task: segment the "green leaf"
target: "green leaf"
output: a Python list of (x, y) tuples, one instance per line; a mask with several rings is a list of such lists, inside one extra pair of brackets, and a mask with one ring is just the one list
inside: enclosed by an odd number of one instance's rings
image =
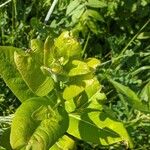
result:
[(0, 150), (8, 150), (6, 149), (5, 148), (0, 146)]
[(63, 94), (63, 98), (66, 100), (70, 100), (77, 96), (82, 92), (85, 91), (87, 95), (87, 96), (89, 99), (98, 91), (100, 91), (101, 87), (97, 79), (93, 77), (93, 79), (84, 80), (80, 81), (81, 80), (77, 81), (76, 80), (76, 84), (72, 84), (65, 88)]
[(100, 65), (100, 60), (99, 60), (95, 58), (89, 58), (85, 60), (85, 61), (90, 68), (96, 69), (97, 66)]
[(44, 44), (44, 65), (46, 66), (50, 66), (55, 60), (55, 53), (57, 53), (56, 49), (55, 51), (54, 43), (53, 39), (52, 39), (49, 37), (48, 36)]
[(80, 6), (80, 1), (78, 0), (73, 0), (73, 2), (72, 0), (68, 6), (67, 5), (66, 15), (70, 15), (71, 12), (79, 6)]
[(99, 30), (99, 28), (97, 24), (92, 20), (88, 20), (87, 23), (88, 28), (89, 28), (93, 33), (98, 34)]
[(84, 89), (84, 87), (76, 85), (71, 85), (67, 87), (66, 87), (63, 93), (63, 98), (66, 100), (71, 100), (72, 99), (81, 93)]
[(88, 103), (89, 103), (87, 108), (95, 109), (100, 110), (102, 110), (104, 106), (103, 107), (103, 103), (104, 103), (106, 99), (106, 95), (103, 93), (101, 93), (98, 91), (90, 98)]
[(13, 149), (30, 149), (47, 150), (64, 134), (68, 127), (68, 115), (64, 109), (60, 106), (54, 109), (52, 109), (49, 102), (51, 100), (44, 98), (33, 98), (24, 102), (17, 110), (13, 119), (12, 123), (10, 139), (10, 142)]
[(88, 0), (87, 6), (89, 6), (95, 8), (100, 8), (107, 7), (107, 6), (106, 2), (101, 0), (102, 1), (98, 0)]
[(74, 58), (81, 58), (81, 51), (82, 51), (80, 43), (73, 37), (71, 32), (66, 31), (64, 32), (56, 39), (54, 43), (58, 50), (57, 51), (59, 56), (65, 58), (65, 59)]
[(77, 109), (83, 109), (88, 106), (88, 108), (93, 108), (93, 107), (97, 108), (101, 110), (102, 107), (100, 103), (102, 103), (106, 98), (105, 94), (104, 93), (100, 93), (101, 87), (101, 86), (96, 78), (93, 77), (90, 79), (80, 81), (76, 80), (76, 84), (70, 85), (67, 87), (65, 89), (63, 93), (63, 98), (68, 101), (65, 102), (65, 107), (67, 111), (68, 112), (72, 112), (76, 110)]
[(90, 73), (90, 70), (88, 66), (85, 62), (78, 60), (73, 60), (72, 62), (72, 66), (68, 74), (70, 76), (84, 75)]
[(91, 9), (87, 9), (89, 10), (86, 10), (87, 15), (91, 17), (96, 20), (104, 22), (104, 20), (102, 16), (98, 13), (99, 12)]
[(49, 77), (43, 74), (42, 70), (40, 69), (41, 65), (38, 58), (34, 57), (35, 56), (29, 53), (21, 52), (15, 52), (14, 55), (14, 57), (17, 68), (22, 76), (24, 80), (29, 87), (36, 95), (40, 96), (44, 96), (48, 94), (53, 88), (54, 83), (51, 77), (49, 75)]
[(61, 137), (57, 143), (56, 141), (56, 144), (51, 147), (50, 150), (76, 150), (76, 146), (75, 141), (66, 135), (65, 134), (62, 138)]
[(85, 86), (86, 84), (85, 88), (85, 92), (86, 92), (89, 99), (96, 93), (99, 91), (100, 93), (101, 87), (101, 86), (99, 82), (96, 77), (91, 78), (93, 79), (85, 80)]
[(44, 46), (43, 42), (39, 39), (32, 39), (30, 45), (30, 46), (32, 50), (32, 52), (39, 54), (39, 53), (43, 53), (43, 47), (44, 49), (43, 45)]
[(85, 6), (86, 5), (82, 4), (78, 7), (73, 11), (71, 11), (73, 12), (69, 14), (72, 15), (72, 21), (73, 23), (77, 23), (78, 22), (80, 17), (81, 17), (85, 10)]
[(145, 112), (149, 112), (149, 109), (148, 104), (142, 103), (138, 96), (136, 95), (134, 91), (133, 91), (128, 87), (121, 84), (113, 80), (109, 79), (109, 80), (113, 85), (119, 93), (124, 94), (122, 95), (126, 96), (128, 103), (134, 108), (138, 110), (144, 111)]
[(149, 103), (150, 105), (150, 82), (148, 83), (147, 83), (140, 94), (141, 99), (144, 100), (144, 101)]
[(69, 114), (70, 121), (69, 122), (69, 128), (67, 132), (72, 135), (87, 142), (91, 142), (97, 144), (105, 145), (109, 145), (114, 143), (124, 141), (128, 143), (131, 148), (133, 147), (132, 143), (128, 134), (125, 128), (122, 123), (115, 120), (110, 117), (112, 116), (110, 116), (104, 112), (90, 109), (84, 112), (79, 115), (75, 114)]
[(32, 50), (31, 52), (30, 50), (30, 53), (34, 53), (34, 56), (36, 56), (39, 62), (42, 63), (43, 63), (43, 52), (44, 46), (43, 42), (39, 39), (32, 39), (31, 41), (31, 45), (30, 46)]
[[(100, 91), (102, 87), (96, 77), (93, 77), (93, 79), (87, 80), (85, 80), (86, 87), (85, 88), (86, 97), (83, 94), (83, 99), (82, 98), (81, 96), (81, 101), (85, 101), (84, 102), (81, 106), (84, 110), (86, 108), (84, 107), (95, 109), (102, 110), (102, 105), (106, 98), (105, 94), (100, 92)], [(86, 98), (87, 100), (83, 100), (84, 99)]]
[(150, 37), (150, 32), (144, 32), (140, 33), (137, 37), (137, 39), (149, 39)]
[(1, 136), (0, 134), (0, 146), (1, 146), (7, 149), (8, 150), (12, 150), (9, 142), (10, 142), (10, 128), (7, 128), (7, 130), (6, 128), (2, 134)]
[(13, 47), (5, 46), (0, 46), (0, 74), (8, 86), (20, 101), (22, 102), (30, 98), (36, 96), (33, 93), (28, 87), (24, 81), (16, 68), (14, 61), (14, 51), (18, 51), (21, 50)]

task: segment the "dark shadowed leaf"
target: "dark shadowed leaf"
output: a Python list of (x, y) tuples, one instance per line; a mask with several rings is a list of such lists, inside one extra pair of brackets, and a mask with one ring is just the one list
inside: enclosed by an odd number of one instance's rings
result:
[(123, 141), (127, 142), (130, 147), (132, 147), (133, 146), (129, 136), (125, 128), (122, 123), (115, 120), (110, 117), (107, 113), (101, 111), (93, 110), (95, 109), (90, 109), (80, 114), (70, 114), (69, 117), (70, 119), (68, 133), (76, 137), (85, 141), (86, 141), (98, 144), (107, 145)]
[(10, 128), (7, 128), (7, 130), (6, 128), (2, 134), (1, 136), (0, 134), (0, 146), (1, 146), (7, 149), (8, 150), (12, 150), (11, 146), (10, 145)]
[(147, 83), (140, 94), (141, 99), (145, 101), (146, 102), (150, 103), (150, 82), (148, 83)]
[(119, 93), (123, 94), (126, 98), (129, 104), (134, 108), (145, 112), (149, 112), (150, 111), (148, 105), (149, 104), (142, 103), (142, 102), (139, 98), (134, 91), (133, 91), (128, 87), (121, 84), (115, 81), (110, 79), (109, 81), (110, 81)]

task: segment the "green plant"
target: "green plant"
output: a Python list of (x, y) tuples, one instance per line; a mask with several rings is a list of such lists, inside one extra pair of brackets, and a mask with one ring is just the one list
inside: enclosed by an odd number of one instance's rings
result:
[(31, 49), (24, 51), (18, 48), (5, 46), (0, 46), (0, 72), (2, 77), (9, 87), (22, 103), (20, 107), (17, 110), (13, 119), (11, 127), (10, 140), (11, 147), (14, 149), (51, 149), (62, 149), (66, 148), (75, 149), (75, 144), (73, 139), (76, 138), (81, 139), (87, 142), (103, 145), (107, 145), (124, 141), (127, 147), (133, 147), (132, 143), (128, 134), (122, 123), (117, 121), (111, 114), (111, 110), (105, 107), (104, 104), (106, 97), (104, 93), (100, 92), (102, 87), (98, 81), (94, 74), (96, 68), (101, 62), (95, 58), (82, 59), (82, 50), (80, 44), (73, 36), (71, 32), (65, 31), (58, 38), (54, 40), (49, 37), (46, 40), (44, 44), (40, 39), (35, 39), (31, 41)]
[[(121, 0), (59, 0), (48, 21), (47, 24), (43, 23), (47, 13), (53, 1), (51, 0), (34, 0), (31, 2), (20, 0), (21, 1), (11, 0), (1, 0), (0, 5), (0, 45), (10, 45), (24, 49), (24, 47), (28, 47), (28, 42), (29, 40), (37, 37), (44, 41), (49, 34), (53, 38), (58, 36), (63, 31), (73, 29), (74, 33), (79, 33), (77, 38), (79, 39), (83, 47), (82, 54), (84, 58), (93, 57), (100, 59), (102, 63), (98, 69), (96, 75), (97, 75), (102, 87), (103, 92), (106, 94), (107, 98), (102, 107), (106, 106), (114, 112), (110, 114), (115, 116), (118, 120), (124, 124), (134, 143), (134, 149), (149, 149), (150, 145), (149, 136), (150, 123), (149, 114), (135, 104), (133, 105), (132, 101), (136, 100), (146, 111), (149, 104), (149, 88), (150, 74), (149, 70), (150, 58), (150, 47), (149, 43), (150, 33), (149, 19), (150, 9), (150, 0), (135, 0), (131, 1)], [(15, 112), (16, 109), (20, 103), (1, 78), (0, 81), (0, 113), (5, 122), (5, 116)], [(112, 146), (106, 146), (104, 147), (95, 145), (78, 140), (77, 145), (81, 149), (123, 149), (120, 143)], [(127, 95), (112, 85), (112, 83), (107, 81), (106, 75), (113, 81), (117, 81), (121, 87), (123, 86), (127, 92), (131, 89), (135, 99), (133, 100), (131, 96)], [(6, 124), (0, 123), (0, 131), (5, 131)], [(0, 144), (3, 141), (0, 135)], [(143, 29), (143, 24), (148, 25)], [(143, 107), (143, 102), (145, 106)]]

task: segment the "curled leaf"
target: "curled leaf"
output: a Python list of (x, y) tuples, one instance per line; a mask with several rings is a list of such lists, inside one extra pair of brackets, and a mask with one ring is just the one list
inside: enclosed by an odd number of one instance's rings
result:
[(52, 78), (47, 76), (43, 74), (42, 70), (40, 69), (41, 65), (38, 59), (38, 58), (35, 57), (30, 55), (30, 54), (15, 52), (14, 54), (14, 58), (17, 68), (21, 75), (24, 80), (29, 87), (36, 95), (40, 96), (44, 96), (50, 92), (53, 88), (54, 83)]
[(13, 149), (29, 149), (36, 150), (34, 149), (43, 150), (48, 150), (66, 131), (68, 127), (68, 115), (64, 109), (60, 106), (56, 109), (55, 110), (51, 108), (50, 104), (48, 99), (44, 98), (33, 98), (24, 102), (15, 113), (15, 118), (14, 116), (11, 129), (10, 142)]

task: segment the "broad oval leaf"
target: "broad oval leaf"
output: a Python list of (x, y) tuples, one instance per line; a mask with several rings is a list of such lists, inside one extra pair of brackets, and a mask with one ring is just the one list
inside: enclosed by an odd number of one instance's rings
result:
[(67, 132), (72, 135), (87, 142), (91, 142), (97, 144), (106, 145), (115, 144), (113, 143), (124, 141), (128, 143), (129, 147), (133, 148), (132, 142), (125, 128), (122, 123), (115, 120), (110, 117), (106, 112), (89, 109), (89, 110), (86, 111), (80, 114), (69, 114), (69, 119), (70, 117), (69, 124), (69, 128)]
[(12, 122), (11, 133), (10, 138), (10, 142), (13, 149), (29, 149), (36, 150), (34, 149), (43, 150), (47, 150), (65, 133), (68, 127), (68, 115), (64, 109), (60, 106), (59, 106), (53, 110), (50, 105), (49, 100), (50, 99), (42, 98), (36, 98), (36, 97), (26, 101), (20, 106), (16, 112)]
[(14, 47), (6, 46), (0, 46), (0, 74), (8, 86), (20, 101), (22, 102), (30, 98), (35, 96), (34, 94), (28, 87), (24, 81), (16, 68), (14, 60), (14, 51), (20, 51), (20, 49)]
[(53, 88), (54, 84), (53, 79), (49, 76), (44, 75), (41, 69), (40, 70), (41, 65), (38, 58), (34, 57), (34, 55), (30, 55), (29, 53), (22, 52), (22, 54), (18, 52), (15, 52), (14, 55), (15, 62), (18, 70), (26, 83), (29, 87), (36, 95), (40, 96), (44, 96), (48, 94)]
[(101, 87), (101, 86), (96, 78), (92, 77), (94, 78), (92, 79), (80, 81), (76, 81), (76, 84), (74, 84), (67, 86), (64, 90), (63, 94), (63, 98), (66, 100), (70, 100), (77, 96), (82, 92), (85, 91), (87, 95), (87, 96), (89, 99), (98, 91), (100, 91)]
[(96, 77), (91, 78), (93, 79), (87, 80), (84, 81), (86, 86), (85, 87), (85, 92), (86, 92), (89, 99), (95, 94), (98, 92), (100, 92), (100, 91), (102, 87)]

